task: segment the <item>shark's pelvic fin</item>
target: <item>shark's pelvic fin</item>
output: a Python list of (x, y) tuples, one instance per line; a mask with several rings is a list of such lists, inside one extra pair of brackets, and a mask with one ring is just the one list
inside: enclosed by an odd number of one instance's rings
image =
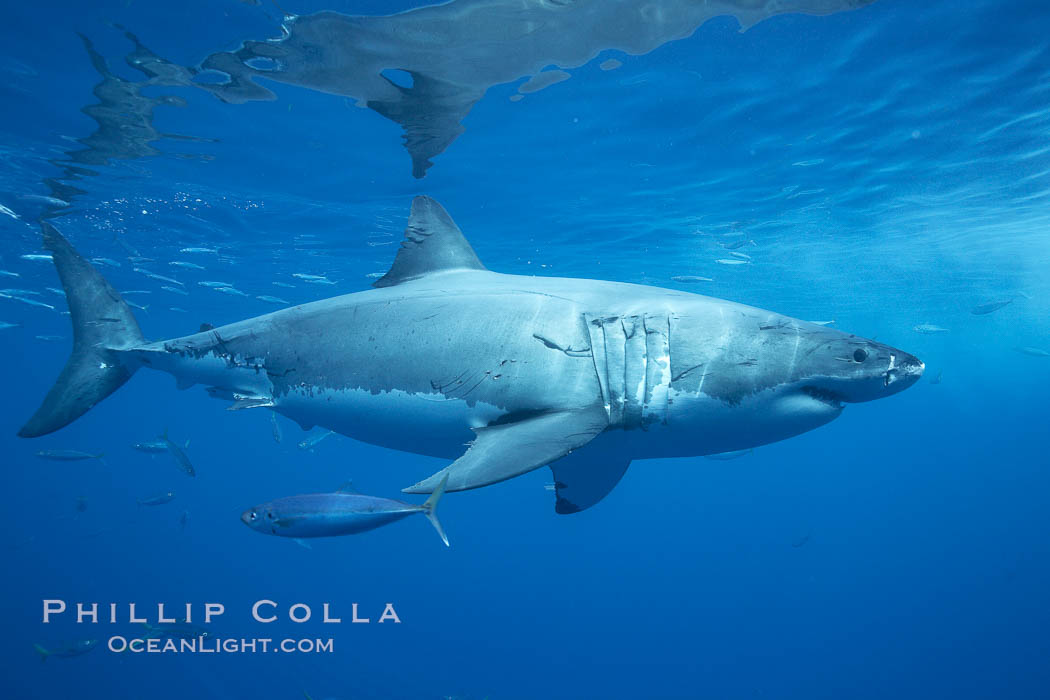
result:
[(42, 222), (43, 246), (50, 251), (66, 295), (73, 327), (74, 341), (70, 358), (40, 407), (18, 433), (22, 437), (36, 437), (53, 432), (69, 424), (126, 382), (138, 366), (122, 359), (121, 352), (143, 342), (143, 336), (129, 306), (116, 291), (88, 261), (81, 256), (51, 223)]
[(413, 202), (411, 212), (403, 241), (392, 266), (386, 275), (374, 282), (373, 286), (379, 288), (392, 286), (422, 277), (429, 273), (453, 270), (486, 270), (458, 227), (440, 204), (428, 196), (417, 196)]
[(553, 473), (556, 496), (555, 511), (560, 514), (569, 514), (579, 512), (595, 505), (611, 492), (622, 478), (631, 462), (630, 457), (592, 446), (585, 450), (575, 452), (554, 463), (549, 465)]
[(585, 410), (554, 412), (531, 417), (519, 421), (475, 429), (477, 437), (471, 444), (466, 453), (447, 468), (408, 488), (402, 492), (420, 494), (433, 492), (447, 474), (446, 490), (451, 492), (479, 488), (517, 476), (548, 464), (587, 444), (608, 426), (608, 417), (603, 407), (596, 406)]

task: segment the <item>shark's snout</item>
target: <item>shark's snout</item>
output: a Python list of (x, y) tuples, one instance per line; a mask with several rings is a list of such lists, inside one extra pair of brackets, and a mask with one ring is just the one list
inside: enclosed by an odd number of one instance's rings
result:
[(884, 375), (884, 387), (891, 393), (899, 392), (913, 385), (922, 375), (925, 369), (925, 365), (918, 357), (905, 353), (891, 354), (890, 365)]
[(862, 347), (856, 347), (853, 340), (854, 349), (851, 356), (841, 353), (836, 355), (837, 368), (842, 368), (837, 374), (815, 377), (805, 383), (801, 389), (811, 397), (833, 405), (844, 403), (862, 403), (890, 396), (906, 389), (916, 383), (925, 369), (924, 363), (916, 357), (896, 349), (869, 341)]

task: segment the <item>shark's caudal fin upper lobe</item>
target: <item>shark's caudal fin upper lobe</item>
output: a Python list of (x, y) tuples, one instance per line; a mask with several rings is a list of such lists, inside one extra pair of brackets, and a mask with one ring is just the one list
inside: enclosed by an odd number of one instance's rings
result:
[(45, 221), (42, 225), (44, 247), (51, 252), (66, 295), (73, 326), (74, 338), (73, 351), (64, 368), (40, 407), (17, 434), (22, 437), (38, 437), (55, 431), (69, 424), (126, 382), (136, 368), (122, 361), (119, 351), (143, 343), (143, 337), (130, 308), (113, 288), (89, 262), (83, 258), (53, 226)]

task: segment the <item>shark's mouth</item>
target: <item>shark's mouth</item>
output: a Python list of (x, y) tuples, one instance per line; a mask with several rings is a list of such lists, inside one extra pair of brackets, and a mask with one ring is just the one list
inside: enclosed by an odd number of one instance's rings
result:
[(837, 410), (842, 408), (844, 400), (843, 396), (836, 392), (823, 388), (810, 385), (802, 387), (801, 391), (812, 398), (825, 404)]

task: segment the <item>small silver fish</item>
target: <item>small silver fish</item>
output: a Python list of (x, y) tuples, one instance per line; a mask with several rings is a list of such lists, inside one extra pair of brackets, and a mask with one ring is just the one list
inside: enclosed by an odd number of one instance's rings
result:
[(971, 313), (974, 315), (986, 315), (994, 312), (1012, 303), (1013, 299), (1008, 299), (1006, 300), (1002, 300), (987, 302), (978, 305), (971, 309)]
[(151, 454), (155, 454), (164, 453), (168, 451), (167, 443), (163, 440), (158, 439), (158, 440), (132, 444), (132, 448), (139, 451)]
[(137, 501), (139, 505), (150, 506), (162, 505), (171, 502), (175, 497), (175, 491), (169, 491), (144, 498)]
[(183, 286), (183, 283), (175, 279), (154, 273), (143, 268), (136, 267), (132, 269), (134, 271), (156, 280), (178, 285)]
[(256, 297), (256, 299), (267, 302), (272, 303), (286, 305), (291, 303), (281, 298), (267, 295), (261, 295)]
[(1050, 351), (1041, 348), (1029, 346), (1021, 346), (1014, 348), (1017, 352), (1028, 355), (1038, 357), (1050, 357)]
[(187, 296), (190, 294), (188, 292), (182, 289), (175, 287), (165, 285), (161, 287), (161, 289), (169, 292), (185, 296)]
[(210, 254), (214, 254), (219, 253), (217, 249), (201, 247), (188, 247), (180, 249), (180, 253), (191, 253)]
[(323, 440), (333, 434), (335, 432), (331, 430), (326, 430), (312, 435), (298, 443), (299, 449), (306, 450), (311, 450)]
[(51, 254), (24, 254), (20, 256), (21, 259), (29, 261), (46, 261), (50, 262), (54, 260), (53, 259)]
[(200, 265), (194, 263), (183, 261), (171, 261), (168, 265), (173, 266), (180, 267), (190, 269), (199, 270), (204, 271), (206, 268)]
[(717, 259), (715, 262), (719, 264), (728, 265), (746, 265), (751, 263), (747, 260), (744, 260), (733, 258), (729, 259)]
[(34, 648), (41, 657), (42, 661), (46, 661), (48, 657), (67, 658), (83, 655), (94, 649), (98, 645), (98, 640), (82, 640), (62, 644), (50, 648), (46, 648), (39, 644), (33, 644)]
[(60, 199), (56, 197), (31, 194), (20, 195), (19, 198), (26, 201), (36, 202), (48, 205), (50, 206), (62, 208), (70, 206), (70, 202)]
[[(161, 439), (166, 445), (180, 469), (189, 476), (195, 476), (195, 470), (188, 457), (181, 447), (169, 439), (166, 428), (161, 437)], [(190, 444), (187, 440), (186, 447)]]
[[(295, 285), (283, 282), (278, 281), (274, 281), (272, 284), (279, 287), (292, 289), (295, 288)], [(386, 273), (382, 273), (381, 276)]]
[(104, 463), (103, 459), (104, 453), (95, 454), (77, 450), (63, 449), (56, 449), (52, 450), (41, 450), (36, 453), (37, 457), (54, 461), (77, 461), (90, 459), (94, 459)]
[(437, 487), (423, 504), (417, 505), (397, 500), (362, 495), (345, 486), (334, 493), (302, 495), (278, 499), (243, 511), (241, 521), (253, 530), (261, 533), (293, 538), (326, 537), (360, 533), (380, 527), (416, 513), (423, 513), (431, 523), (446, 546), (450, 544), (437, 517), (437, 505), (444, 492), (448, 477), (447, 472)]
[(754, 240), (744, 239), (719, 243), (725, 250), (736, 250), (747, 245), (756, 245)]
[(276, 443), (281, 443), (283, 435), (281, 428), (278, 422), (276, 412), (271, 411), (272, 433), (273, 438)]
[(199, 281), (198, 285), (209, 288), (213, 288), (232, 287), (232, 284), (230, 283), (215, 281)]
[(676, 282), (683, 283), (714, 282), (715, 281), (711, 278), (693, 275), (676, 275), (671, 277), (671, 280)]
[(215, 291), (231, 295), (241, 296), (244, 297), (249, 297), (246, 293), (231, 286), (215, 287)]
[(92, 258), (90, 262), (97, 264), (101, 264), (106, 265), (118, 268), (122, 265), (118, 262), (108, 258)]
[(54, 310), (56, 306), (17, 295), (13, 295), (0, 293), (0, 297), (6, 298), (22, 302), (28, 305), (40, 307)]
[(950, 332), (950, 329), (938, 326), (928, 323), (923, 323), (913, 327), (914, 331), (921, 334), (941, 334)]

